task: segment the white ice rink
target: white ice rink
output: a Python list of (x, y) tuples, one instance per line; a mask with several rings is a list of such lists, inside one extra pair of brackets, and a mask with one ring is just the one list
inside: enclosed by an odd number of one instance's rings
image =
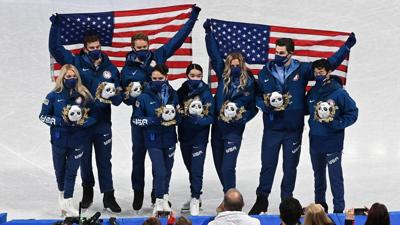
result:
[[(376, 201), (384, 202), (391, 211), (400, 211), (400, 66), (400, 2), (396, 0), (336, 0), (332, 1), (312, 0), (299, 1), (265, 0), (252, 1), (212, 0), (199, 0), (197, 4), (203, 9), (193, 31), (193, 49), (194, 61), (206, 67), (208, 59), (204, 43), (203, 20), (210, 18), (286, 26), (355, 32), (358, 42), (352, 50), (349, 65), (347, 89), (359, 106), (359, 118), (356, 124), (347, 129), (343, 159), (346, 206), (351, 207), (369, 206)], [(49, 140), (49, 128), (38, 120), (38, 116), (43, 98), (55, 86), (50, 81), (48, 44), (49, 16), (53, 13), (95, 12), (155, 7), (186, 3), (196, 3), (192, 1), (162, 0), (145, 1), (135, 0), (70, 0), (66, 1), (36, 0), (0, 0), (0, 201), (0, 212), (7, 212), (9, 219), (22, 218), (55, 218), (59, 216), (57, 201), (57, 191)], [(133, 197), (130, 178), (131, 166), (131, 145), (129, 120), (132, 108), (123, 105), (113, 108), (113, 176), (117, 199), (123, 210), (120, 216), (132, 216), (131, 204)], [(262, 129), (261, 113), (247, 125), (237, 166), (237, 187), (243, 192), (246, 204), (245, 211), (249, 210), (254, 201), (260, 168), (260, 152)], [(308, 127), (306, 124), (296, 186), (294, 194), (304, 205), (313, 201), (313, 176), (308, 150)], [(209, 148), (207, 154), (204, 176), (203, 215), (211, 215), (222, 199), (222, 188), (217, 178)], [(178, 148), (171, 182), (170, 195), (175, 211), (189, 196), (188, 176)], [(281, 165), (279, 163), (270, 200), (270, 213), (277, 213), (280, 200)], [(151, 175), (146, 173), (145, 213), (149, 213)], [(96, 185), (95, 200), (89, 214), (102, 209), (102, 198)], [(75, 194), (75, 206), (81, 198), (80, 178), (78, 175)], [(328, 203), (332, 209), (330, 190), (327, 192)], [(150, 173), (151, 165), (147, 158), (146, 170)]]

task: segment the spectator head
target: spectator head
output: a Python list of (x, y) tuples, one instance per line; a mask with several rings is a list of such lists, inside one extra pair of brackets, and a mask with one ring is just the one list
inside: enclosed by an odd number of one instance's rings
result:
[(388, 211), (385, 205), (378, 203), (374, 203), (371, 207), (368, 212), (367, 221), (366, 219), (365, 225), (390, 225), (390, 219)]
[(147, 35), (143, 33), (135, 33), (131, 38), (131, 44), (132, 50), (138, 51), (143, 50), (148, 50), (149, 48), (149, 40), (148, 35)]
[(182, 217), (178, 218), (175, 224), (176, 225), (192, 225), (192, 222), (188, 219), (186, 217), (180, 216)]
[(302, 214), (303, 209), (300, 203), (297, 199), (291, 197), (283, 200), (280, 204), (279, 208), (280, 214), (280, 218), (282, 222), (283, 225), (294, 225), (299, 224), (299, 220)]
[(242, 195), (237, 189), (233, 188), (231, 189), (230, 189), (225, 193), (224, 200), (224, 211), (242, 211), (242, 209), (244, 206), (243, 196)]
[(158, 218), (154, 217), (150, 217), (141, 224), (143, 225), (161, 225), (161, 223)]
[(306, 209), (304, 220), (304, 225), (327, 225), (332, 224), (332, 220), (327, 216), (324, 209), (322, 205), (318, 204), (311, 203)]

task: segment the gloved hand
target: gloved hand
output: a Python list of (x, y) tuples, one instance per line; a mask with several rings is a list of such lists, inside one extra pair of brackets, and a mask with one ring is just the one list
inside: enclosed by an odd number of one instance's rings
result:
[(355, 45), (357, 40), (356, 39), (355, 34), (352, 32), (346, 41), (345, 44), (349, 49), (353, 47)]
[(200, 11), (201, 11), (201, 8), (195, 5), (192, 6), (192, 10), (191, 14), (190, 19), (197, 19)]
[(56, 13), (52, 15), (49, 19), (52, 23), (56, 23), (59, 18), (57, 13)]
[(203, 23), (203, 26), (205, 30), (206, 33), (210, 33), (211, 31), (211, 21), (212, 20), (208, 19)]

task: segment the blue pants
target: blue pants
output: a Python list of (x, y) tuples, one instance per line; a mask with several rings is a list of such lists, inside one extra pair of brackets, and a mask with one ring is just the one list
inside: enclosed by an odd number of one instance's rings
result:
[(144, 145), (144, 139), (142, 131), (142, 128), (132, 125), (131, 128), (132, 150), (132, 171), (131, 175), (132, 189), (135, 191), (142, 191), (144, 190), (145, 180), (145, 165), (146, 149)]
[(293, 192), (296, 180), (297, 168), (299, 161), (301, 149), (302, 131), (284, 132), (286, 131), (275, 131), (264, 129), (261, 155), (262, 166), (260, 174), (259, 185), (256, 191), (257, 195), (268, 197), (271, 191), (279, 157), (279, 153), (282, 145), (283, 151), (283, 176), (281, 184), (281, 200), (293, 196)]
[(206, 146), (198, 145), (190, 145), (181, 143), (180, 145), (184, 163), (189, 173), (190, 187), (191, 193), (191, 197), (199, 199), (202, 192), (203, 178), (203, 174), (204, 164), (206, 152)]
[(64, 198), (72, 198), (73, 196), (74, 189), (77, 172), (80, 164), (83, 153), (83, 146), (76, 148), (59, 147), (55, 145), (52, 145), (52, 153), (53, 163), (55, 171), (58, 188), (59, 191), (64, 191)]
[(327, 187), (326, 172), (326, 167), (328, 167), (328, 171), (331, 189), (333, 196), (334, 211), (342, 211), (345, 209), (344, 192), (344, 182), (341, 164), (342, 158), (342, 151), (331, 153), (322, 153), (315, 149), (311, 149), (310, 152), (312, 165), (314, 173), (314, 184), (315, 202), (318, 203), (326, 202), (325, 196)]
[(111, 123), (101, 123), (92, 127), (88, 130), (89, 140), (85, 145), (84, 153), (82, 158), (81, 169), (82, 184), (86, 186), (91, 187), (95, 186), (95, 181), (93, 173), (92, 164), (92, 146), (94, 146), (96, 162), (98, 173), (98, 177), (100, 189), (101, 193), (113, 191), (112, 169), (111, 158), (112, 142)]
[(211, 137), (211, 143), (214, 162), (215, 167), (220, 181), (223, 187), (223, 193), (227, 192), (231, 188), (236, 188), (236, 167), (237, 159), (239, 152), (241, 144), (241, 137), (234, 140), (226, 139), (222, 139), (222, 135), (220, 131), (217, 127), (213, 126)]
[(156, 198), (163, 198), (163, 195), (169, 193), (169, 185), (172, 172), (173, 162), (174, 164), (175, 145), (168, 148), (149, 148), (148, 150), (152, 163), (152, 168), (154, 180), (154, 184), (155, 194)]

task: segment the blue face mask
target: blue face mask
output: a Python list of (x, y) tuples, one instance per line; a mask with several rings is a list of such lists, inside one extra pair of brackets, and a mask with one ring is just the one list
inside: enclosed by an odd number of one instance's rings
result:
[(287, 54), (286, 56), (275, 55), (275, 64), (280, 67), (284, 66), (285, 63), (288, 62), (289, 58)]
[(76, 78), (72, 78), (70, 79), (64, 79), (64, 85), (67, 89), (71, 89), (75, 88), (77, 83), (77, 79)]
[(93, 61), (99, 60), (97, 59), (101, 58), (101, 50), (92, 50), (94, 51), (90, 51), (89, 50), (88, 55)]
[(193, 89), (197, 89), (199, 87), (202, 82), (202, 80), (189, 80), (187, 81), (189, 86)]
[(137, 57), (139, 60), (143, 62), (150, 57), (151, 54), (149, 50), (138, 50), (140, 51), (136, 51)]
[(237, 77), (241, 75), (241, 68), (238, 66), (231, 66), (231, 74), (233, 77)]
[(157, 92), (161, 92), (161, 90), (166, 84), (167, 86), (167, 82), (166, 80), (164, 81), (152, 81), (150, 82), (150, 86), (152, 89), (153, 90)]
[(322, 86), (324, 83), (325, 78), (326, 80), (326, 76), (318, 75), (319, 76), (315, 76), (316, 86)]

